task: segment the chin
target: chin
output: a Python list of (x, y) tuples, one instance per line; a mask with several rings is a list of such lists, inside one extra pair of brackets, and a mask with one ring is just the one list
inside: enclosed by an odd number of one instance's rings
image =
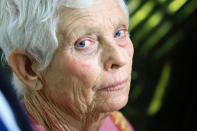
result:
[(108, 112), (111, 112), (119, 110), (126, 106), (126, 105), (128, 101), (128, 96), (126, 96), (124, 97), (120, 99), (121, 98), (117, 99), (116, 99), (112, 101), (110, 101), (106, 103), (108, 108), (107, 109)]
[(96, 111), (99, 112), (111, 112), (119, 110), (126, 106), (126, 105), (128, 101), (129, 89), (130, 88), (126, 89), (124, 93), (123, 92), (118, 95), (109, 95), (106, 99), (105, 97), (105, 101), (99, 104), (97, 107)]

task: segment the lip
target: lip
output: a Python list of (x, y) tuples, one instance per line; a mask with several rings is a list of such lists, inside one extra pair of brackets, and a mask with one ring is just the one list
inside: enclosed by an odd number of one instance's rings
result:
[(115, 82), (103, 88), (99, 89), (101, 91), (105, 90), (108, 91), (114, 91), (122, 89), (125, 87), (128, 79), (126, 79), (121, 81)]

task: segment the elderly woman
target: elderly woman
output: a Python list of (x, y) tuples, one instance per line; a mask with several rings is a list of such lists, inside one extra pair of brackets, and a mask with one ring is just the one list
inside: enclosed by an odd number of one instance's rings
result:
[(125, 106), (128, 100), (128, 96), (130, 87), (132, 64), (132, 60), (134, 49), (128, 33), (128, 10), (123, 0), (30, 0), (0, 0), (0, 45), (3, 51), (5, 57), (13, 72), (13, 83), (15, 88), (23, 97), (23, 103), (29, 117), (32, 125), (35, 130), (55, 130), (89, 131), (104, 130), (108, 131), (125, 130), (133, 130), (127, 120), (117, 111)]

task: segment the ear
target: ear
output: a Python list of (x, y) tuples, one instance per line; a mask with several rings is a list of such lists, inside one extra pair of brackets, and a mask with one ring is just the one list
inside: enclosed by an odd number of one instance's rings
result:
[(33, 90), (38, 90), (42, 89), (43, 85), (42, 86), (41, 76), (39, 74), (38, 67), (36, 63), (36, 61), (29, 53), (24, 50), (18, 49), (14, 49), (16, 50), (12, 51), (9, 57), (8, 62), (13, 71), (16, 75), (26, 86), (27, 87)]

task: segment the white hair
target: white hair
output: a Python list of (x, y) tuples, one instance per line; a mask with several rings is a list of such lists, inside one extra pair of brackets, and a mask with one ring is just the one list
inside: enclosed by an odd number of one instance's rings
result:
[[(58, 16), (56, 12), (60, 6), (64, 6), (74, 8), (82, 8), (92, 4), (93, 0), (0, 0), (0, 46), (3, 51), (6, 62), (10, 54), (13, 50), (17, 48), (26, 50), (29, 53), (36, 59), (40, 66), (40, 70), (43, 70), (50, 62), (52, 58), (54, 52), (58, 46), (58, 41), (56, 35), (56, 29), (58, 20)], [(25, 94), (25, 87), (17, 77), (13, 74), (12, 82), (16, 91), (20, 94)], [(118, 0), (123, 10), (128, 17), (128, 10), (123, 0)]]

